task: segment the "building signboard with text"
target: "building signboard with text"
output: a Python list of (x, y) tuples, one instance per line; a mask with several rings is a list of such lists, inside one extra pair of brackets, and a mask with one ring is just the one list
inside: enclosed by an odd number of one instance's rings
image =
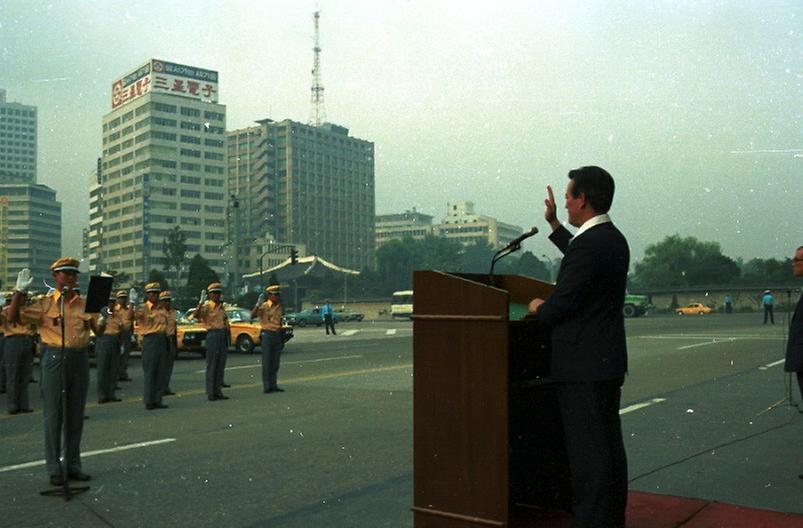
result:
[(218, 72), (159, 60), (153, 59), (142, 66), (112, 83), (112, 110), (149, 93), (162, 93), (181, 96), (214, 103), (218, 103)]

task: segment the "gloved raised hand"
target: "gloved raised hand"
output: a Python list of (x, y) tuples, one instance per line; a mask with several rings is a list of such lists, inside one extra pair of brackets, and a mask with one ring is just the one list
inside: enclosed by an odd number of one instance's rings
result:
[(137, 291), (133, 288), (132, 287), (129, 291), (129, 301), (131, 305), (135, 305), (137, 304), (139, 300)]
[(29, 269), (24, 267), (18, 274), (15, 287), (16, 290), (22, 292), (27, 292), (28, 289), (33, 281), (33, 278)]
[(266, 298), (266, 294), (263, 292), (259, 295), (257, 302), (257, 306), (260, 306), (265, 302)]
[(199, 304), (203, 304), (207, 301), (208, 295), (207, 297), (207, 292), (205, 289), (201, 292), (199, 300)]
[(100, 311), (100, 315), (98, 319), (98, 325), (102, 326), (106, 326), (107, 320), (110, 314), (110, 311), (108, 307), (103, 307)]

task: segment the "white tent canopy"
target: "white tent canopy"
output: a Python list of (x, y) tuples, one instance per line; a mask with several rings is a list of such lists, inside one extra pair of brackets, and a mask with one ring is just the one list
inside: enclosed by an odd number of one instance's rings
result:
[(291, 260), (289, 257), (284, 261), (277, 265), (262, 271), (262, 277), (260, 280), (260, 272), (246, 274), (242, 276), (244, 280), (252, 283), (255, 281), (261, 283), (268, 279), (271, 274), (275, 274), (279, 282), (292, 280), (305, 276), (312, 276), (321, 275), (327, 270), (343, 274), (346, 276), (351, 275), (355, 276), (361, 273), (358, 271), (342, 267), (328, 261), (320, 257), (313, 255), (314, 256), (299, 257), (295, 265), (291, 264)]

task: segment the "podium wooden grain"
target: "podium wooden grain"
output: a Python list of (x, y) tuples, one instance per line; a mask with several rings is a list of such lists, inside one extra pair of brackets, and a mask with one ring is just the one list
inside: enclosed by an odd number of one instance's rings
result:
[(414, 522), (416, 528), (525, 527), (536, 511), (569, 509), (571, 492), (557, 406), (549, 381), (549, 343), (547, 331), (534, 321), (508, 321), (509, 303), (525, 304), (535, 297), (548, 297), (553, 285), (525, 277), (508, 275), (495, 276), (493, 287), (487, 275), (453, 274), (435, 271), (414, 272), (413, 360), (414, 444)]

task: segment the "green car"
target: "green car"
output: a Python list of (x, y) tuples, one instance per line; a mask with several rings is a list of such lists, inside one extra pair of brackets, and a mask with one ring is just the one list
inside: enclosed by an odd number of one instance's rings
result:
[[(321, 326), (323, 325), (323, 320), (319, 308), (312, 309), (307, 309), (297, 312), (289, 313), (285, 314), (285, 320), (289, 325), (294, 326), (304, 327), (308, 325)], [(343, 321), (342, 315), (337, 312), (333, 313), (334, 322), (339, 323)]]

